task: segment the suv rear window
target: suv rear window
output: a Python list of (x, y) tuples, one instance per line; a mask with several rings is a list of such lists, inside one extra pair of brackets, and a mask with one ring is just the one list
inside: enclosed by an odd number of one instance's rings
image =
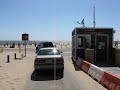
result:
[(54, 47), (52, 43), (51, 42), (47, 42), (43, 44), (43, 47)]

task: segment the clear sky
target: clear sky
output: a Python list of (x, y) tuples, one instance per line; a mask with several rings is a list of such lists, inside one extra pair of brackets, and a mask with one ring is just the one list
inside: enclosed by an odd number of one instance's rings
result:
[[(55, 41), (61, 40), (70, 41), (71, 39), (71, 34), (72, 30), (76, 27), (82, 27), (75, 22), (76, 21), (80, 21), (84, 18), (85, 23), (86, 27), (93, 27), (93, 0), (0, 0), (0, 40), (21, 40), (21, 34), (27, 32), (25, 33), (29, 33), (30, 37), (30, 40), (57, 40)], [(114, 40), (120, 40), (120, 0), (95, 0), (96, 4), (96, 27), (111, 27), (115, 29), (116, 31), (115, 35)]]

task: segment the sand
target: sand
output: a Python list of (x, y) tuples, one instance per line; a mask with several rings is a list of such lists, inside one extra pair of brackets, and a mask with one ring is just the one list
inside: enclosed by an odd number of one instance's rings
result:
[[(0, 90), (21, 90), (25, 83), (25, 79), (26, 80), (28, 74), (30, 73), (31, 69), (33, 69), (33, 62), (35, 57), (35, 53), (31, 52), (27, 52), (27, 57), (25, 57), (21, 59), (16, 59), (15, 61), (14, 57), (14, 53), (15, 53), (17, 54), (17, 58), (21, 58), (21, 54), (25, 52), (20, 52), (22, 53), (11, 51), (12, 52), (8, 51), (3, 51), (3, 53), (0, 53)], [(9, 63), (5, 63), (7, 62), (7, 55), (11, 56), (10, 57), (10, 61)]]
[[(27, 76), (31, 74), (31, 71), (35, 70), (34, 69), (34, 63), (35, 55), (36, 55), (34, 51), (30, 52), (27, 51), (27, 56), (21, 59), (14, 59), (14, 53), (16, 53), (17, 57), (17, 58), (21, 58), (21, 54), (24, 54), (24, 50), (23, 52), (22, 50), (20, 54), (19, 51), (18, 46), (15, 46), (15, 48), (11, 48), (5, 47), (3, 48), (3, 52), (1, 53), (0, 51), (0, 90), (22, 90), (22, 89), (24, 86), (26, 82), (27, 78)], [(57, 45), (57, 48), (62, 48), (62, 49), (66, 48), (70, 48), (72, 46), (70, 45), (66, 46), (64, 45), (60, 46), (62, 45)], [(30, 48), (35, 49), (35, 46), (33, 45), (31, 46), (27, 45), (27, 48)], [(10, 62), (8, 64), (7, 61), (7, 56), (8, 54), (10, 58)], [(16, 49), (17, 47), (18, 51), (14, 52), (16, 51), (11, 51), (11, 49)], [(21, 48), (22, 49), (24, 49), (23, 45)], [(1, 47), (0, 49), (1, 51)], [(7, 52), (6, 50), (7, 48)]]

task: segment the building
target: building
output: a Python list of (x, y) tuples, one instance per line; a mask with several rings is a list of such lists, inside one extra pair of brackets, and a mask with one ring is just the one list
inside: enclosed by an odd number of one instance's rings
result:
[(115, 32), (116, 31), (112, 28), (85, 28), (77, 27), (73, 30), (72, 35), (72, 57), (74, 61), (77, 61), (78, 59), (79, 58), (90, 61), (91, 63), (100, 62), (113, 62), (113, 56), (112, 52), (113, 46), (113, 35)]

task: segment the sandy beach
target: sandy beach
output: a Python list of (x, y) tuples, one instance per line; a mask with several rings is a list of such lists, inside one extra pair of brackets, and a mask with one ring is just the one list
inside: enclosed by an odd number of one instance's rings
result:
[[(33, 72), (34, 68), (34, 59), (36, 54), (35, 53), (35, 47), (34, 45), (30, 46), (28, 44), (27, 49), (30, 48), (34, 51), (27, 51), (27, 53), (26, 57), (25, 57), (21, 59), (19, 58), (21, 58), (21, 54), (25, 55), (24, 54), (24, 47), (21, 47), (21, 53), (19, 53), (19, 50), (17, 46), (14, 48), (3, 48), (3, 52), (1, 53), (0, 54), (0, 90), (22, 90), (22, 88), (23, 88), (28, 75), (29, 74), (31, 73), (31, 69)], [(63, 48), (63, 49), (67, 47), (68, 48), (69, 46), (69, 48), (72, 46), (68, 45), (70, 46), (61, 45), (63, 46), (59, 45), (57, 45), (57, 48)], [(10, 58), (10, 62), (8, 64), (7, 61), (7, 56), (8, 54)], [(16, 53), (18, 59), (14, 59), (14, 54)]]
[[(13, 51), (5, 51), (4, 49), (3, 53), (0, 53), (0, 90), (21, 90), (24, 85), (27, 75), (31, 72), (29, 72), (32, 68), (33, 70), (33, 62), (35, 57), (35, 53), (33, 52), (27, 52), (27, 56), (21, 59), (14, 59), (14, 53), (16, 53), (17, 57), (17, 58), (21, 58), (21, 54), (25, 52), (22, 51), (20, 54), (17, 50), (17, 52)], [(10, 61), (9, 63), (5, 63), (7, 62), (7, 55), (11, 56), (10, 57)]]

